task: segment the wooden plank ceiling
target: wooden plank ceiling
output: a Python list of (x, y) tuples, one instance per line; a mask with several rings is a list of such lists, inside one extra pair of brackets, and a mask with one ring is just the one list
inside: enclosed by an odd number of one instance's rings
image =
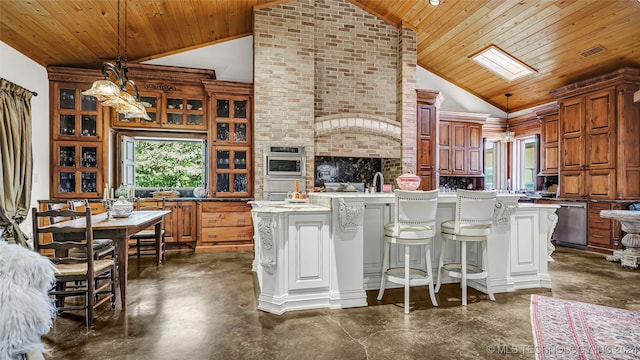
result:
[[(505, 92), (513, 93), (509, 105), (512, 112), (553, 101), (548, 90), (626, 66), (640, 67), (640, 0), (541, 0), (442, 0), (439, 6), (431, 6), (428, 0), (349, 0), (354, 4), (396, 26), (404, 24), (418, 32), (418, 64), (437, 75), (501, 108), (506, 109)], [(98, 68), (104, 60), (112, 60), (117, 52), (117, 0), (0, 0), (0, 40), (44, 66), (51, 65)], [(266, 0), (128, 0), (127, 5), (127, 56), (130, 62), (143, 61), (252, 34), (253, 7), (286, 2)], [(537, 70), (535, 74), (509, 82), (476, 64), (469, 56), (491, 44), (496, 45)], [(120, 1), (121, 13), (122, 49), (124, 49), (124, 2)], [(598, 47), (604, 49), (600, 52), (590, 51)], [(584, 57), (585, 52), (594, 54)]]

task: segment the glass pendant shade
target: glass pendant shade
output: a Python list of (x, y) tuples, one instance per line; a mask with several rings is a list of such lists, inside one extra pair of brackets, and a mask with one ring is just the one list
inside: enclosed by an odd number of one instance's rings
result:
[(119, 86), (112, 82), (108, 80), (96, 80), (90, 89), (82, 92), (83, 95), (87, 95), (94, 96), (101, 101), (105, 101), (111, 98), (111, 97), (118, 96), (121, 91)]
[(513, 142), (515, 139), (515, 133), (512, 131), (506, 131), (502, 133), (501, 134), (501, 142), (505, 143), (508, 142)]

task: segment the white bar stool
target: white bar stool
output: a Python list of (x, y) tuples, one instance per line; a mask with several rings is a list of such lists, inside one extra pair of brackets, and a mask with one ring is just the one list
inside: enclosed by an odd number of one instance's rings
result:
[[(438, 277), (435, 291), (439, 292), (443, 272), (452, 277), (461, 279), (462, 297), (462, 305), (467, 306), (467, 279), (486, 279), (486, 287), (490, 300), (496, 301), (490, 286), (490, 279), (487, 268), (488, 259), (487, 248), (487, 241), (492, 229), (497, 191), (474, 191), (457, 189), (456, 198), (455, 220), (444, 221), (441, 225), (441, 247), (438, 272)], [(482, 267), (467, 264), (466, 247), (468, 241), (481, 242), (483, 257)], [(460, 263), (452, 263), (444, 264), (446, 245), (447, 240), (457, 241), (461, 243), (460, 250), (461, 258)]]
[[(377, 300), (381, 300), (384, 294), (386, 281), (404, 285), (404, 313), (409, 314), (409, 286), (428, 284), (432, 305), (438, 306), (435, 296), (431, 265), (430, 250), (430, 244), (436, 233), (435, 226), (438, 197), (438, 190), (428, 191), (411, 191), (395, 190), (395, 203), (394, 222), (385, 225), (384, 232), (385, 236), (383, 265), (380, 288)], [(389, 259), (390, 247), (392, 243), (405, 245), (404, 268), (389, 268)], [(410, 247), (424, 245), (426, 268), (425, 270), (410, 267)]]

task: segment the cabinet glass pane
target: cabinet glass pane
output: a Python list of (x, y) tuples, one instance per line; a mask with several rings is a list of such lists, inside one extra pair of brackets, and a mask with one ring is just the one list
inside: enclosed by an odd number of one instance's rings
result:
[(187, 102), (187, 110), (193, 110), (202, 111), (203, 109), (202, 100), (188, 99)]
[(178, 98), (168, 98), (167, 101), (167, 108), (170, 109), (182, 109), (182, 99)]
[(217, 140), (220, 141), (229, 141), (230, 139), (229, 126), (231, 124), (222, 122), (221, 123), (217, 123)]
[(237, 142), (246, 142), (247, 140), (247, 125), (243, 123), (238, 123), (234, 124), (234, 141)]
[(168, 113), (167, 116), (167, 123), (170, 124), (182, 124), (182, 114), (180, 113)]
[(234, 169), (246, 169), (246, 152), (244, 151), (236, 151), (234, 154)]
[(235, 174), (234, 179), (234, 192), (247, 192), (247, 175), (245, 174)]
[(135, 120), (132, 118), (125, 118), (125, 114), (119, 113), (117, 113), (118, 121), (121, 122), (132, 122)]
[(75, 147), (73, 146), (61, 146), (59, 149), (60, 164), (58, 165), (65, 167), (74, 167), (76, 166), (75, 153)]
[(216, 164), (218, 169), (229, 169), (229, 164), (230, 152), (228, 151), (217, 151), (216, 153), (216, 157), (217, 161)]
[(82, 167), (97, 167), (97, 151), (96, 147), (82, 147), (81, 150), (82, 159), (81, 160)]
[(95, 193), (97, 188), (97, 173), (95, 172), (82, 172), (81, 175), (81, 179), (82, 183), (81, 192), (88, 193)]
[(75, 89), (65, 89), (61, 88), (60, 91), (60, 95), (59, 99), (60, 109), (75, 109)]
[(248, 101), (245, 100), (241, 101), (234, 101), (234, 118), (246, 118), (246, 112), (247, 102)]
[(228, 118), (229, 116), (229, 100), (217, 100), (217, 117)]
[(96, 115), (82, 115), (82, 120), (81, 125), (82, 131), (81, 135), (84, 136), (96, 136), (96, 126), (97, 122), (96, 119)]
[(157, 106), (157, 99), (156, 97), (148, 96), (141, 96), (140, 99), (141, 104), (145, 107), (148, 108), (156, 108)]
[(64, 193), (75, 192), (75, 172), (60, 172), (59, 175), (59, 192)]
[(229, 175), (230, 174), (227, 173), (223, 174), (217, 174), (217, 182), (216, 191), (219, 192), (229, 192)]
[(202, 125), (203, 123), (203, 116), (198, 114), (188, 114), (187, 117), (187, 125)]
[(86, 111), (96, 111), (97, 109), (96, 97), (95, 96), (81, 95), (81, 110)]
[(61, 135), (74, 135), (75, 133), (75, 115), (61, 114), (59, 124), (60, 124), (59, 133)]

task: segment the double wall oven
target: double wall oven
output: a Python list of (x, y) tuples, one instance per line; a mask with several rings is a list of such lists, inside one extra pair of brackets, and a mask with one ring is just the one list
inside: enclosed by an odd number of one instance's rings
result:
[(289, 192), (296, 191), (296, 181), (299, 185), (298, 192), (305, 192), (306, 166), (306, 153), (304, 147), (282, 146), (266, 146), (264, 150), (264, 200), (284, 200)]

